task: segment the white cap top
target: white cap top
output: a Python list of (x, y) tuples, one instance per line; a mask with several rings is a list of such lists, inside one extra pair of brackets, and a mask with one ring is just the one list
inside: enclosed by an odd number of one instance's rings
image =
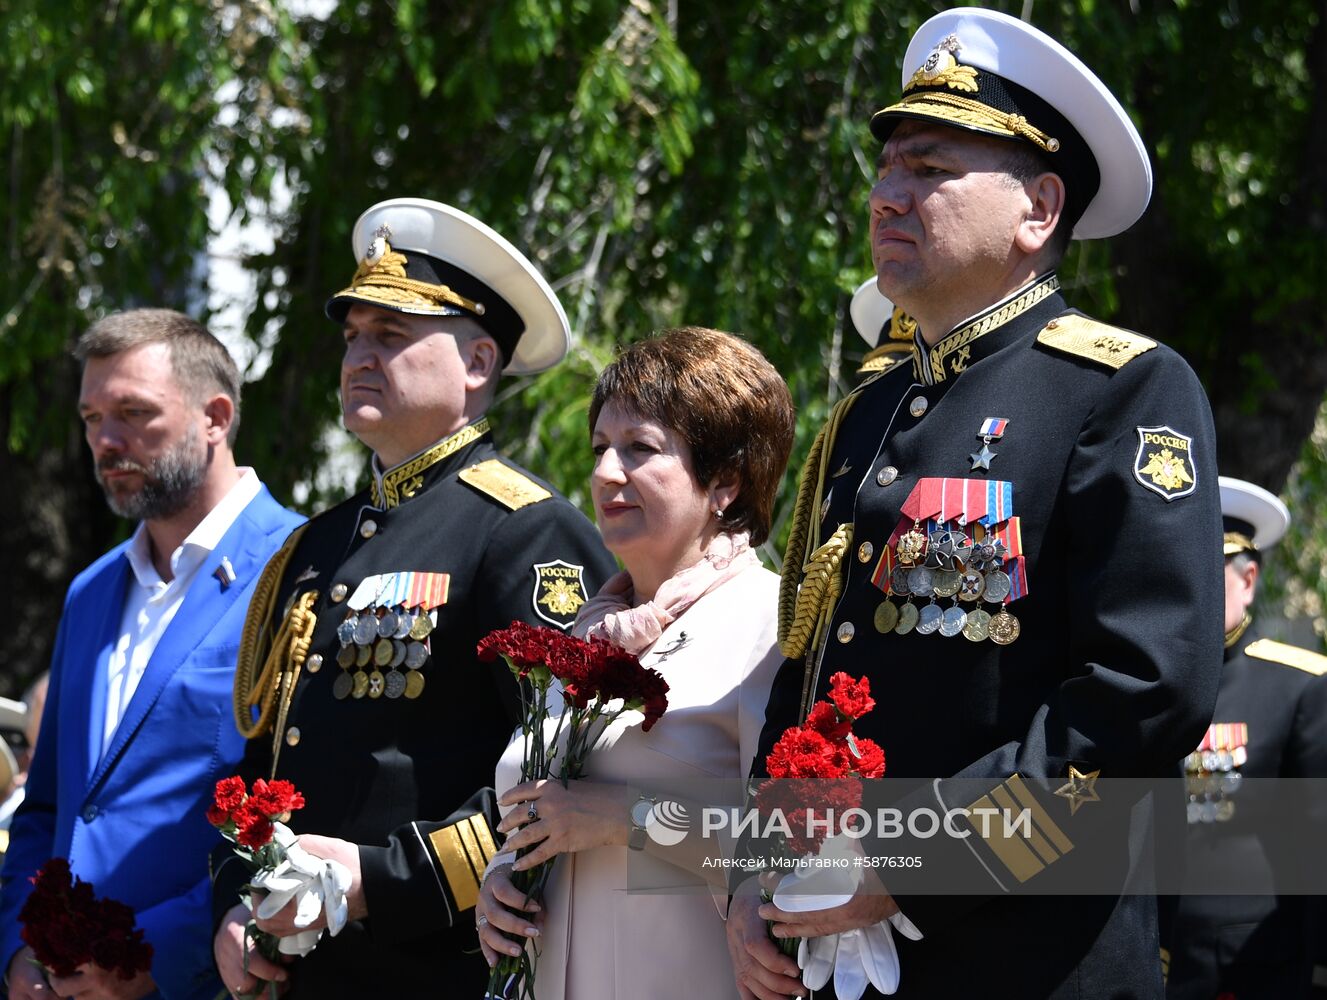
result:
[(894, 308), (893, 302), (879, 291), (876, 277), (872, 277), (863, 282), (855, 291), (850, 306), (850, 314), (854, 325), (858, 333), (871, 349), (879, 346), (880, 336), (885, 325), (891, 318)]
[[(916, 86), (938, 88), (942, 97), (968, 101), (980, 111), (983, 104), (982, 72), (989, 73), (1026, 89), (1062, 116), (1082, 137), (1100, 172), (1100, 186), (1074, 228), (1075, 239), (1108, 237), (1126, 230), (1141, 216), (1149, 201), (1152, 187), (1152, 170), (1143, 142), (1126, 111), (1096, 75), (1068, 49), (1040, 30), (1010, 15), (975, 7), (962, 7), (943, 12), (926, 21), (913, 36), (903, 60), (901, 82), (906, 92), (903, 100), (887, 109), (890, 117), (919, 117), (1013, 138), (1024, 125), (1014, 124), (1016, 111), (1003, 104), (1004, 94), (995, 98), (990, 117), (947, 108), (943, 100), (930, 102)], [(953, 63), (978, 70), (971, 87), (951, 71), (915, 81), (917, 74)], [(1049, 152), (1050, 163), (1064, 153)]]
[(1221, 475), (1219, 479), (1222, 513), (1224, 517), (1233, 518), (1251, 525), (1253, 529), (1252, 541), (1257, 549), (1264, 551), (1277, 543), (1284, 536), (1290, 524), (1290, 515), (1287, 507), (1279, 498), (1265, 489), (1249, 482)]
[[(571, 344), (571, 328), (560, 302), (545, 279), (512, 243), (477, 219), (447, 204), (420, 198), (396, 198), (373, 205), (358, 218), (352, 234), (353, 252), (360, 269), (353, 283), (328, 301), (329, 315), (340, 305), (356, 301), (405, 313), (429, 315), (470, 315), (489, 331), (508, 355), (504, 374), (529, 374), (550, 368), (566, 356)], [(409, 259), (399, 278), (412, 288), (436, 286), (446, 294), (440, 299), (397, 287), (396, 275), (379, 276), (365, 269), (388, 251), (403, 254)]]

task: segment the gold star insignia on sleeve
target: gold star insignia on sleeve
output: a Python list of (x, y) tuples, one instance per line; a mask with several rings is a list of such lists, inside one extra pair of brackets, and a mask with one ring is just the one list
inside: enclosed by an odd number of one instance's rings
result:
[(1087, 802), (1100, 801), (1095, 788), (1095, 783), (1100, 774), (1100, 769), (1085, 774), (1079, 771), (1073, 765), (1069, 765), (1069, 781), (1055, 791), (1056, 795), (1067, 799), (1071, 809), (1071, 816), (1075, 814), (1080, 807)]

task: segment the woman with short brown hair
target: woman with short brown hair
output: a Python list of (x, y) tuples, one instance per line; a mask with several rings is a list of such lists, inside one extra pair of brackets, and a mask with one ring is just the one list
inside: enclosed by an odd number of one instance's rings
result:
[[(768, 538), (774, 501), (791, 449), (795, 419), (784, 380), (757, 349), (731, 334), (688, 326), (630, 346), (600, 375), (588, 414), (595, 460), (591, 483), (597, 519), (606, 545), (625, 565), (579, 613), (573, 632), (613, 640), (662, 673), (670, 686), (668, 711), (646, 735), (640, 713), (624, 713), (590, 754), (585, 780), (516, 784), (522, 752), (519, 732), (498, 767), (497, 784), (507, 814), (500, 828), (511, 836), (486, 881), (476, 910), (481, 942), (489, 962), (520, 948), (501, 932), (540, 938), (535, 990), (539, 1000), (605, 1000), (628, 995), (734, 997), (735, 985), (723, 927), (725, 869), (702, 860), (722, 853), (715, 837), (662, 844), (647, 832), (654, 798), (684, 801), (722, 781), (732, 794), (722, 807), (738, 806), (760, 733), (770, 686), (781, 660), (776, 641), (777, 575), (762, 567), (752, 547)], [(516, 863), (524, 869), (558, 856), (539, 911), (529, 910), (508, 877), (517, 849), (532, 848)], [(629, 888), (689, 885), (665, 894), (632, 893)]]

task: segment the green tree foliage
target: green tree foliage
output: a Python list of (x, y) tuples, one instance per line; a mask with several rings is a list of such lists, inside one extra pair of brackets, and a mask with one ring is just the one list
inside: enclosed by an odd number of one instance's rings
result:
[(197, 313), (198, 274), (208, 234), (205, 180), (261, 200), (282, 160), (272, 150), (286, 130), (278, 126), (283, 111), (296, 132), (302, 111), (292, 98), (307, 91), (301, 73), (307, 54), (286, 15), (259, 4), (177, 3), (160, 0), (7, 0), (0, 8), (0, 184), (0, 233), (6, 265), (0, 272), (0, 476), (12, 493), (18, 513), (0, 524), (0, 572), (18, 594), (0, 642), (0, 667), (8, 673), (11, 691), (45, 664), (65, 588), (73, 574), (125, 529), (111, 518), (93, 485), (75, 416), (78, 373), (67, 355), (74, 338), (96, 315), (129, 305), (166, 304)]
[[(528, 252), (559, 290), (579, 339), (572, 357), (553, 374), (506, 383), (494, 418), (507, 450), (584, 501), (589, 462), (583, 413), (596, 374), (618, 345), (670, 325), (692, 323), (739, 331), (759, 345), (787, 377), (799, 408), (797, 465), (830, 404), (850, 386), (863, 348), (846, 316), (849, 291), (869, 273), (866, 200), (877, 150), (866, 128), (870, 113), (897, 94), (900, 60), (912, 31), (940, 5), (899, 0), (702, 4), (662, 0), (505, 0), (501, 2), (221, 0), (8, 0), (0, 32), (0, 155), (9, 167), (0, 222), (9, 264), (0, 274), (0, 421), (7, 481), (20, 481), (31, 516), (0, 529), (2, 558), (33, 581), (20, 647), (0, 638), (0, 660), (22, 675), (42, 661), (67, 579), (122, 530), (102, 510), (72, 418), (76, 374), (64, 357), (71, 340), (98, 314), (134, 304), (166, 304), (201, 314), (200, 276), (208, 234), (206, 191), (221, 188), (242, 218), (261, 218), (275, 231), (275, 249), (245, 261), (259, 288), (246, 330), (262, 358), (247, 389), (240, 452), (281, 495), (317, 509), (341, 497), (343, 486), (325, 478), (337, 409), (338, 332), (322, 315), (322, 302), (353, 273), (350, 227), (374, 200), (405, 194), (443, 199), (480, 216)], [(1307, 435), (1327, 381), (1324, 335), (1327, 161), (1327, 38), (1322, 0), (1240, 5), (1228, 0), (1007, 0), (992, 5), (1022, 14), (1073, 46), (1135, 113), (1156, 163), (1157, 191), (1149, 216), (1125, 238), (1075, 247), (1063, 270), (1075, 304), (1176, 344), (1195, 364), (1213, 393), (1224, 471), (1280, 488)]]

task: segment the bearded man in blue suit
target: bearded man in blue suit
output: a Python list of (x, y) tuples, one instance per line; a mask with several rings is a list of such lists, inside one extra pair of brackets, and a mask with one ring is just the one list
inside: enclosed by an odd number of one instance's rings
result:
[[(265, 563), (302, 518), (278, 505), (250, 468), (237, 467), (231, 450), (239, 421), (240, 375), (218, 340), (190, 318), (168, 310), (142, 309), (113, 314), (88, 329), (74, 350), (83, 367), (79, 409), (98, 479), (114, 512), (140, 522), (134, 534), (83, 571), (69, 588), (55, 646), (46, 709), (23, 803), (14, 820), (0, 888), (0, 957), (13, 1000), (59, 996), (135, 1000), (140, 997), (211, 998), (222, 988), (212, 965), (208, 852), (220, 838), (204, 817), (215, 781), (232, 773), (244, 746), (232, 722), (230, 701), (237, 649), (249, 598)], [(18, 917), (35, 871), (51, 856), (67, 857), (75, 874), (132, 908), (155, 952), (151, 970), (127, 981), (92, 962), (69, 977), (44, 979), (22, 942)]]

